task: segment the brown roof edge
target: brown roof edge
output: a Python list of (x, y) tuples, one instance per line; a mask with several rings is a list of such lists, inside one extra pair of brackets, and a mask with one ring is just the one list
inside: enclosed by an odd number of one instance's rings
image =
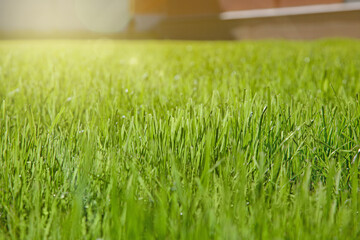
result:
[(274, 8), (266, 9), (248, 10), (232, 11), (224, 12), (220, 14), (220, 19), (223, 20), (250, 19), (261, 18), (279, 17), (284, 16), (307, 15), (313, 14), (328, 13), (341, 12), (356, 11), (360, 10), (360, 2), (350, 2), (348, 3), (327, 4), (304, 6), (292, 7)]

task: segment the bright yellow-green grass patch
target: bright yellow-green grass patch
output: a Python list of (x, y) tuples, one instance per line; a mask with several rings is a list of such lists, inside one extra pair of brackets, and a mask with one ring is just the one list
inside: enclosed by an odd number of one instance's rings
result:
[(360, 237), (359, 195), (358, 176), (360, 133), (360, 42), (351, 40), (325, 40), (310, 42), (271, 41), (257, 42), (197, 42), (117, 41), (104, 40), (100, 41), (18, 41), (0, 42), (0, 238), (12, 239), (356, 239)]

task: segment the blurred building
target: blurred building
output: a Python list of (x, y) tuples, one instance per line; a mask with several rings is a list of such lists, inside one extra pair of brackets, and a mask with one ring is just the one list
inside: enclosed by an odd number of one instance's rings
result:
[(51, 0), (0, 0), (0, 37), (27, 37), (31, 36), (60, 37), (82, 37), (147, 38), (170, 39), (197, 39), (214, 40), (237, 39), (285, 38), (298, 39), (309, 39), (327, 37), (353, 37), (360, 38), (360, 0)]
[(140, 14), (164, 14), (170, 16), (198, 15), (201, 14), (214, 14), (226, 11), (244, 10), (257, 9), (272, 8), (296, 6), (313, 5), (321, 4), (342, 3), (344, 0), (250, 0), (198, 0), (194, 1), (186, 0), (134, 0), (135, 9), (135, 13)]
[(149, 30), (155, 32), (159, 38), (182, 39), (247, 39), (278, 38), (309, 39), (327, 37), (353, 37), (360, 38), (360, 0), (250, 0), (146, 0), (134, 0), (134, 18), (133, 31), (138, 32)]

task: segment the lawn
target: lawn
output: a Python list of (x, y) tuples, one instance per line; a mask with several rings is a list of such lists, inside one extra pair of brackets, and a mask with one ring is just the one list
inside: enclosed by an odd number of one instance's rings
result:
[(0, 239), (269, 239), (360, 239), (359, 157), (360, 139), (360, 41), (339, 39), (305, 42), (277, 41), (243, 42), (173, 42), (141, 41), (0, 41)]

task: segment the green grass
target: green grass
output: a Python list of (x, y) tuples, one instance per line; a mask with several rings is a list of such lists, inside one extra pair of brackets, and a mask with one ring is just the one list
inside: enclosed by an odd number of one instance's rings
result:
[(0, 42), (0, 239), (360, 239), (358, 152), (360, 141), (360, 42), (353, 40), (322, 40), (311, 42), (267, 41), (261, 42), (180, 42), (72, 41)]

